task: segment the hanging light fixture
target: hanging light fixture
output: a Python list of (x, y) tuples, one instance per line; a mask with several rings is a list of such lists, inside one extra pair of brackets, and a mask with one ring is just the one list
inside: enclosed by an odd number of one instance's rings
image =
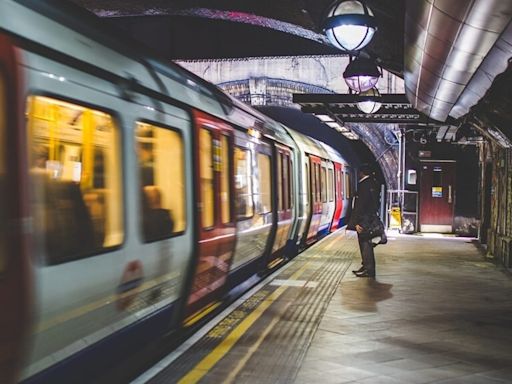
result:
[(368, 91), (376, 85), (381, 74), (378, 67), (373, 60), (365, 58), (357, 58), (350, 62), (346, 68), (343, 74), (344, 79), (349, 88), (358, 93)]
[(329, 10), (325, 21), (324, 30), (331, 43), (338, 48), (347, 51), (353, 51), (360, 50), (370, 42), (377, 28), (375, 20), (372, 11), (368, 8), (363, 0), (338, 0)]
[(376, 112), (380, 109), (381, 105), (381, 97), (380, 92), (375, 87), (367, 91), (359, 93), (357, 98), (358, 98), (357, 106), (363, 113), (371, 114)]

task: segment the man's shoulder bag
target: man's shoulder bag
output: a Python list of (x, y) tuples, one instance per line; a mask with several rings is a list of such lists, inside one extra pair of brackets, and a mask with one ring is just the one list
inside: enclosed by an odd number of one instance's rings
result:
[(363, 230), (361, 234), (365, 239), (372, 239), (380, 237), (380, 240), (376, 244), (387, 244), (387, 237), (386, 237), (384, 225), (378, 216), (374, 213), (368, 221), (368, 222), (363, 224)]

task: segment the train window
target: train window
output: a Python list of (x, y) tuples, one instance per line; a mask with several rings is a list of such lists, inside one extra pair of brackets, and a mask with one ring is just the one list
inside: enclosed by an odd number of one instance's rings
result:
[(202, 224), (203, 228), (209, 228), (214, 226), (214, 181), (213, 158), (213, 140), (211, 132), (205, 128), (201, 128), (199, 134), (200, 175), (200, 187), (202, 208), (201, 213)]
[(282, 155), (282, 168), (283, 190), (283, 209), (287, 209), (286, 210), (290, 208), (289, 201), (289, 179), (288, 156), (284, 154), (280, 154)]
[(220, 175), (221, 179), (220, 186), (221, 212), (221, 222), (224, 224), (231, 222), (231, 212), (230, 208), (231, 202), (230, 196), (229, 179), (230, 168), (229, 153), (229, 140), (227, 136), (223, 135), (222, 134), (220, 143), (221, 147), (220, 149), (221, 155), (221, 166)]
[(321, 196), (321, 183), (320, 168), (320, 164), (315, 164), (315, 168), (316, 188), (316, 202), (320, 202), (322, 201)]
[(349, 193), (348, 176), (347, 172), (343, 172), (344, 186), (344, 191), (345, 199), (350, 199)]
[(311, 163), (309, 173), (308, 170), (308, 165), (306, 165), (306, 169), (308, 177), (309, 177), (308, 184), (310, 190), (308, 191), (310, 196), (311, 196), (311, 203), (315, 202), (316, 200), (316, 183), (315, 172), (316, 168), (314, 163)]
[(339, 183), (338, 175), (338, 171), (335, 169), (334, 168), (333, 179), (334, 196), (334, 200), (337, 201), (339, 200), (339, 186), (338, 181)]
[(259, 174), (259, 205), (257, 209), (258, 213), (263, 214), (268, 213), (272, 211), (271, 198), (271, 174), (270, 157), (264, 154), (258, 153), (257, 158)]
[(184, 231), (185, 227), (185, 187), (183, 142), (180, 134), (170, 129), (143, 122), (137, 122), (135, 133), (136, 146), (139, 165), (140, 183), (140, 193), (142, 212), (142, 230), (144, 242), (150, 242), (169, 238), (172, 234)]
[(1, 277), (6, 268), (7, 251), (6, 250), (7, 242), (6, 237), (7, 229), (6, 231), (7, 219), (6, 204), (7, 200), (5, 188), (6, 186), (6, 148), (5, 144), (6, 132), (6, 103), (5, 86), (3, 74), (0, 71), (0, 196), (2, 196), (0, 203), (0, 277)]
[(311, 186), (312, 196), (312, 202), (317, 202), (318, 200), (317, 173), (317, 165), (316, 163), (312, 163), (311, 172), (311, 177), (312, 183), (311, 181), (312, 188)]
[(326, 169), (325, 167), (321, 167), (321, 201), (324, 203), (328, 202), (327, 201), (327, 182)]
[(327, 181), (328, 189), (328, 201), (331, 202), (334, 200), (334, 195), (333, 191), (334, 185), (334, 174), (333, 169), (328, 169), (328, 177)]
[(350, 178), (350, 174), (347, 172), (344, 173), (345, 177), (345, 195), (346, 199), (350, 199), (352, 196), (352, 187)]
[(309, 201), (309, 196), (311, 196), (311, 179), (309, 171), (309, 167), (308, 163), (305, 163), (305, 170), (306, 182), (306, 186), (308, 199)]
[(235, 147), (234, 157), (235, 161), (235, 208), (238, 219), (244, 219), (252, 217), (254, 212), (252, 192), (252, 169), (250, 152), (239, 147)]
[(292, 165), (290, 156), (286, 156), (287, 161), (286, 168), (287, 166), (288, 174), (288, 200), (289, 204), (288, 207), (290, 210), (293, 206), (292, 193), (293, 188), (292, 175)]
[(281, 152), (278, 152), (277, 161), (277, 185), (278, 189), (277, 193), (278, 207), (278, 211), (282, 211), (284, 207), (283, 196), (283, 191), (284, 187), (283, 182), (283, 156)]
[(344, 199), (344, 192), (341, 174), (342, 174), (341, 170), (336, 170), (337, 186), (337, 198), (342, 199)]
[(28, 100), (28, 120), (32, 191), (32, 204), (36, 233), (35, 239), (40, 239), (46, 251), (46, 263), (56, 264), (98, 253), (105, 249), (122, 244), (123, 239), (120, 147), (118, 143), (118, 132), (111, 115), (100, 111), (47, 97), (31, 96)]

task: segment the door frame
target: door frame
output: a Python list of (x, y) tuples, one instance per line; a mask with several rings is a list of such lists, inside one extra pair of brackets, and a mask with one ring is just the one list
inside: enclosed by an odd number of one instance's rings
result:
[[(195, 194), (196, 203), (195, 208), (195, 250), (188, 281), (188, 289), (184, 301), (184, 318), (183, 323), (186, 327), (196, 323), (209, 313), (219, 306), (227, 285), (230, 266), (236, 241), (236, 226), (233, 199), (234, 193), (233, 160), (234, 127), (224, 121), (200, 111), (193, 110), (193, 118), (194, 134), (193, 147), (195, 163), (194, 174), (195, 185), (199, 187)], [(212, 142), (213, 202), (213, 226), (204, 229), (201, 212), (202, 202), (200, 177), (201, 163), (199, 142), (200, 131), (205, 128), (211, 133)], [(201, 290), (194, 291), (194, 285), (197, 280), (200, 262), (205, 259), (219, 259), (220, 256), (225, 256), (226, 260), (221, 260), (225, 267), (217, 268), (224, 273), (220, 278), (201, 288), (209, 292), (192, 297)], [(220, 138), (225, 135), (228, 139), (227, 153), (229, 162), (228, 172), (229, 208), (229, 222), (222, 223), (221, 202), (221, 178), (222, 164), (218, 163), (221, 155)], [(211, 251), (211, 255), (205, 255), (207, 249)], [(219, 144), (218, 149), (215, 145), (216, 140)]]
[[(454, 226), (455, 210), (455, 198), (456, 176), (456, 168), (457, 160), (447, 160), (425, 159), (421, 159), (420, 162), (421, 170), (420, 177), (419, 216), (419, 224), (420, 232), (424, 232), (449, 233), (453, 233)], [(423, 198), (421, 194), (423, 187), (423, 164), (426, 163), (452, 163), (454, 168), (453, 169), (453, 188), (447, 192), (452, 196), (451, 219), (451, 224), (422, 224), (423, 213), (422, 204)]]
[(24, 87), (22, 69), (18, 65), (20, 52), (12, 38), (0, 32), (0, 74), (3, 78), (5, 118), (4, 148), (0, 150), (0, 156), (5, 156), (5, 200), (9, 202), (6, 206), (5, 226), (2, 230), (5, 235), (5, 257), (3, 269), (0, 273), (0, 305), (2, 309), (0, 333), (5, 351), (11, 351), (0, 360), (0, 366), (7, 368), (0, 375), (0, 382), (16, 382), (21, 368), (27, 340), (29, 339), (31, 324), (33, 320), (33, 279), (31, 253), (31, 215), (29, 205), (27, 138), (25, 119)]

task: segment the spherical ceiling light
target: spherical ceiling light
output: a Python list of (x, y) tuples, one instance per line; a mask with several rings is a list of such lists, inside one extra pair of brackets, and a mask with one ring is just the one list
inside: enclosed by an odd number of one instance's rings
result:
[(369, 90), (376, 85), (381, 74), (376, 64), (372, 60), (364, 58), (358, 58), (350, 62), (343, 74), (345, 81), (349, 88), (359, 93)]
[(360, 50), (370, 42), (377, 28), (374, 16), (371, 10), (366, 5), (363, 0), (338, 0), (330, 9), (327, 15), (325, 22), (324, 30), (331, 43), (338, 48), (347, 51), (353, 51)]
[(380, 93), (377, 88), (373, 88), (367, 91), (362, 92), (358, 95), (358, 99), (357, 106), (362, 112), (369, 114), (375, 113), (379, 110), (381, 106), (381, 101), (380, 103), (381, 98)]

